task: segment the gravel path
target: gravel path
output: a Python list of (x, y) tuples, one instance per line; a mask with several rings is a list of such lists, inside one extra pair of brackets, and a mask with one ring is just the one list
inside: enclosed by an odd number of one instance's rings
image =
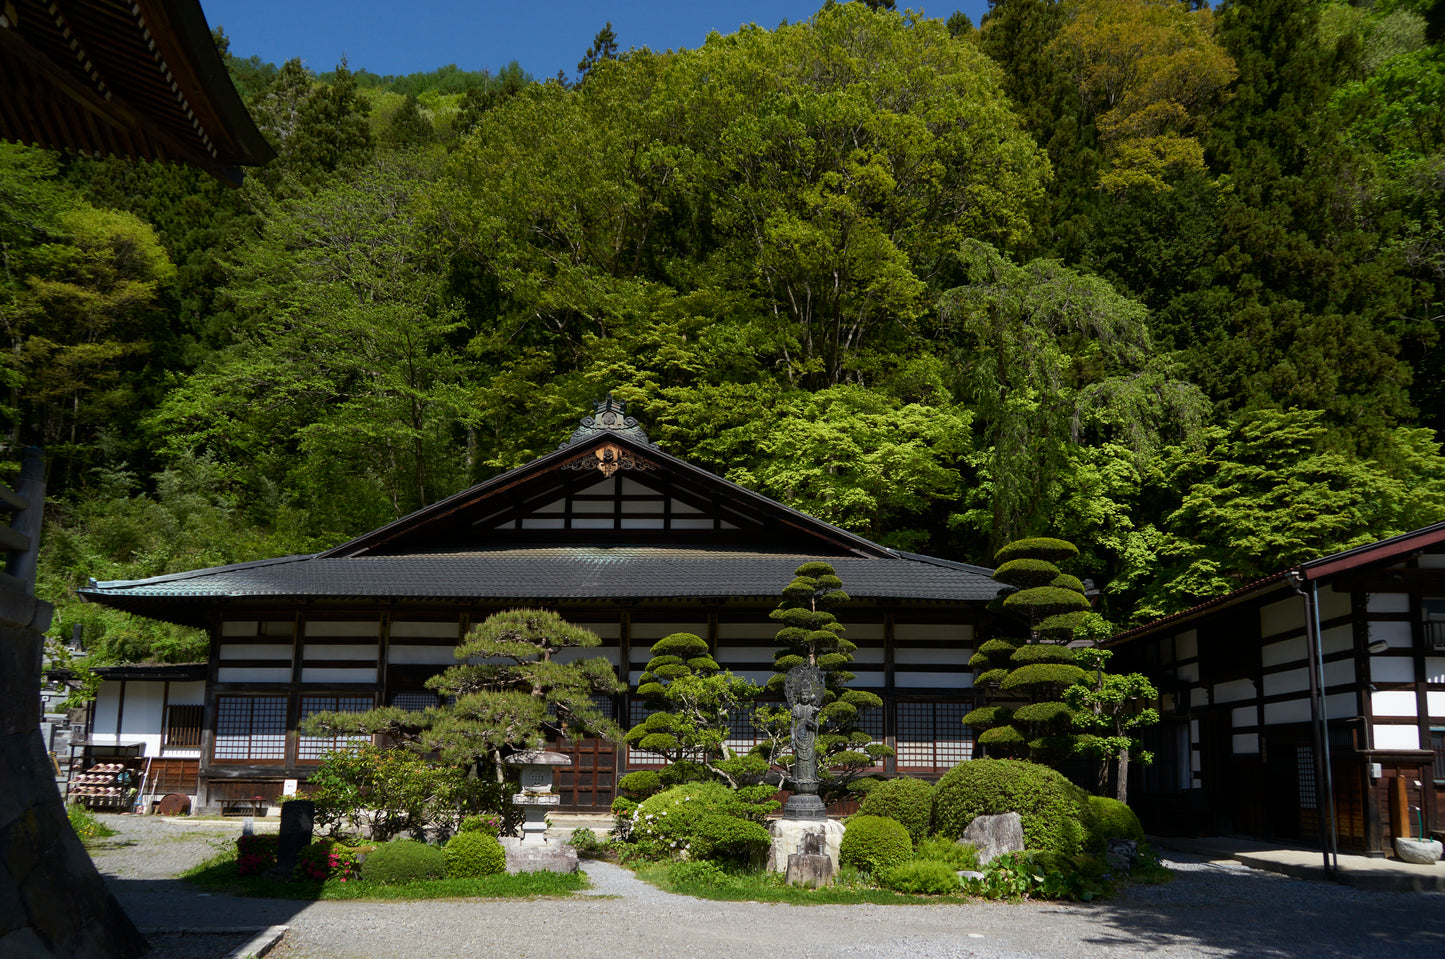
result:
[[(1101, 904), (976, 902), (960, 905), (799, 907), (775, 904), (710, 902), (660, 892), (615, 865), (587, 863), (593, 889), (569, 899), (540, 901), (322, 902), (306, 903), (207, 896), (166, 877), (212, 855), (211, 841), (235, 837), (233, 824), (185, 824), (144, 817), (104, 817), (123, 832), (116, 847), (95, 851), (96, 862), (139, 927), (147, 930), (291, 926), (271, 959), (410, 959), (433, 956), (629, 959), (633, 957), (896, 957), (1021, 959), (1237, 957), (1241, 959), (1357, 959), (1361, 956), (1437, 959), (1445, 954), (1445, 893), (1376, 893), (1288, 878), (1247, 868), (1182, 859), (1172, 864), (1179, 874), (1171, 884), (1137, 887)], [(161, 959), (217, 959), (232, 947), (211, 936), (159, 937)]]

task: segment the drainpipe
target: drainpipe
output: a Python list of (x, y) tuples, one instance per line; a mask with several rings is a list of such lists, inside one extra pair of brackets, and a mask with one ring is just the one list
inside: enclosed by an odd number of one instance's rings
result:
[(1325, 816), (1321, 831), (1321, 842), (1324, 868), (1329, 878), (1338, 878), (1338, 858), (1332, 773), (1326, 710), (1322, 644), (1318, 610), (1317, 585), (1311, 580), (1308, 591), (1304, 588), (1305, 578), (1300, 569), (1286, 573), (1286, 579), (1292, 588), (1303, 597), (1305, 606), (1307, 657), (1309, 662), (1310, 700), (1314, 751), (1315, 780), (1318, 785), (1316, 798), (1317, 812), (1321, 810), (1319, 793), (1323, 791)]

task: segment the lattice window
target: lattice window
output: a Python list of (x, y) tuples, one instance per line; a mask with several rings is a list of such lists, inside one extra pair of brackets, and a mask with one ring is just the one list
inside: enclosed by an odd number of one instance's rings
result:
[(428, 691), (415, 691), (411, 692), (396, 692), (391, 695), (391, 706), (411, 712), (419, 712), (438, 705), (440, 701), (436, 694)]
[(901, 701), (896, 704), (897, 736), (897, 764), (898, 768), (943, 770), (973, 758), (973, 731), (962, 724), (962, 718), (970, 708), (967, 704), (955, 702), (913, 702)]
[(287, 703), (286, 697), (220, 696), (217, 700), (216, 733), (214, 759), (222, 761), (285, 760)]
[[(629, 744), (627, 748), (628, 766), (659, 766), (666, 764), (666, 759), (659, 754), (639, 749)], [(628, 729), (632, 728), (644, 721), (652, 712), (643, 700), (638, 698), (630, 700)]]
[(755, 706), (746, 706), (733, 708), (728, 715), (728, 735), (724, 742), (729, 748), (740, 754), (746, 754), (755, 746), (764, 741), (764, 735), (753, 726), (752, 716)]
[(201, 743), (201, 735), (203, 706), (199, 704), (187, 704), (183, 705), (168, 705), (166, 709), (162, 745), (176, 747), (198, 747)]
[(1317, 797), (1315, 771), (1312, 746), (1297, 746), (1296, 751), (1297, 770), (1299, 785), (1299, 804), (1302, 809), (1317, 809)]
[[(370, 735), (343, 735), (316, 737), (301, 735), (298, 739), (297, 761), (320, 761), (327, 752), (335, 750), (354, 750), (371, 742)], [(371, 696), (319, 695), (306, 695), (301, 697), (300, 720), (318, 712), (362, 713), (372, 708), (373, 702)]]

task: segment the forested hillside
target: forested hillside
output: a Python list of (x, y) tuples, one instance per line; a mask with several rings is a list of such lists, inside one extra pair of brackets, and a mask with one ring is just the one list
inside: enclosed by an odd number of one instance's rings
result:
[(342, 64), (326, 75), (227, 53), (236, 83), (279, 157), (233, 191), (187, 168), (71, 157), (0, 145), (0, 318), (5, 334), (5, 458), (42, 444), (52, 471), (41, 590), (60, 604), (56, 634), (82, 623), (97, 660), (192, 658), (205, 649), (197, 635), (75, 603), (68, 592), (89, 578), (131, 578), (327, 547), (552, 449), (597, 397), (615, 393), (666, 450), (871, 539), (945, 557), (988, 564), (996, 546), (1025, 534), (1057, 534), (1085, 548), (1072, 570), (1102, 587), (1105, 615), (1120, 625), (1178, 609), (1296, 561), (1445, 519), (1445, 343), (1445, 5), (1437, 0), (1229, 0), (1212, 11), (1188, 0), (999, 0), (980, 26), (829, 2), (810, 22), (710, 37), (694, 51), (617, 53), (602, 35), (572, 77), (535, 81), (517, 68), (382, 77)]

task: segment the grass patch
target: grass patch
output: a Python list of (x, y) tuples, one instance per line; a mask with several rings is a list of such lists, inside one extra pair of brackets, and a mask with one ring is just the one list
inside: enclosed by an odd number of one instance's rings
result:
[(673, 864), (650, 863), (637, 866), (634, 870), (639, 878), (666, 891), (714, 901), (751, 901), (799, 905), (910, 904), (958, 903), (970, 900), (967, 895), (927, 896), (902, 894), (879, 888), (857, 870), (844, 869), (832, 885), (817, 889), (810, 889), (786, 885), (783, 874), (766, 871), (725, 871), (721, 878), (688, 879), (685, 870), (681, 877), (673, 875)]
[(114, 836), (118, 833), (106, 825), (94, 816), (84, 807), (78, 804), (68, 804), (66, 808), (67, 816), (74, 831), (83, 844), (90, 846), (98, 840)]
[(543, 872), (494, 875), (476, 878), (427, 880), (395, 885), (383, 885), (356, 880), (287, 881), (257, 876), (238, 876), (235, 851), (231, 849), (182, 874), (182, 879), (205, 890), (254, 897), (309, 900), (405, 900), (464, 898), (492, 898), (525, 899), (566, 896), (586, 888), (589, 883), (584, 875)]

